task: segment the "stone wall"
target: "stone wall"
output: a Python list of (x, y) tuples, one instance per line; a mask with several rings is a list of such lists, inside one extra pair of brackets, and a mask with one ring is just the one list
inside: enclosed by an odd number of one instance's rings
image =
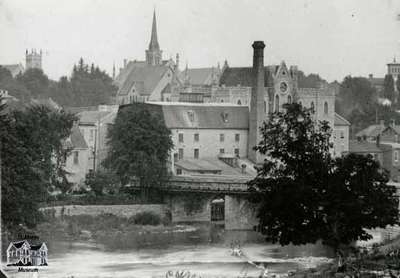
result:
[(249, 202), (249, 201), (244, 198), (239, 196), (227, 195), (225, 198), (225, 230), (253, 230), (254, 226), (258, 225), (258, 220), (256, 217), (256, 207)]
[(102, 214), (112, 214), (121, 217), (130, 217), (143, 212), (151, 212), (160, 216), (163, 217), (165, 216), (167, 211), (165, 205), (159, 204), (136, 204), (132, 205), (84, 205), (86, 206), (78, 205), (57, 206), (51, 207), (44, 207), (39, 210), (43, 211), (55, 209), (55, 217), (60, 217), (63, 209), (63, 214), (68, 216), (77, 215), (89, 215), (96, 216)]

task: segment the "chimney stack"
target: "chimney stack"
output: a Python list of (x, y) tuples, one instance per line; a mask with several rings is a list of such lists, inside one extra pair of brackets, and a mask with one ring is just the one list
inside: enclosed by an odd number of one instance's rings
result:
[(250, 160), (254, 163), (262, 163), (262, 159), (260, 154), (253, 150), (253, 149), (259, 142), (261, 138), (260, 133), (260, 128), (265, 118), (264, 105), (265, 87), (264, 78), (264, 51), (265, 45), (263, 41), (255, 41), (252, 46), (253, 48), (253, 59), (252, 78), (253, 78), (251, 95), (250, 108), (249, 123), (248, 156)]
[(380, 135), (379, 133), (376, 137), (376, 145), (379, 149), (380, 145)]

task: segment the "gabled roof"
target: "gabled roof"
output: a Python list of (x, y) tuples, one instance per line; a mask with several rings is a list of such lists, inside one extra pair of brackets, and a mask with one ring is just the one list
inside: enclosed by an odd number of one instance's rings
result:
[(376, 125), (371, 125), (364, 129), (360, 131), (356, 134), (356, 137), (375, 137), (379, 135), (385, 130), (388, 128), (392, 128), (391, 127), (387, 127), (381, 124), (374, 124)]
[(350, 140), (349, 143), (349, 152), (352, 153), (379, 153), (384, 152), (379, 148), (377, 147), (376, 143), (372, 143), (365, 141)]
[(84, 138), (78, 126), (74, 125), (72, 128), (70, 137), (71, 143), (71, 147), (74, 149), (87, 149), (88, 147)]
[(334, 124), (336, 126), (350, 126), (350, 122), (348, 121), (337, 113), (335, 113)]
[(150, 95), (156, 87), (164, 75), (169, 69), (169, 66), (163, 65), (158, 65), (154, 66), (150, 65), (142, 65), (138, 66), (133, 66), (119, 89), (117, 95), (127, 95), (134, 86), (137, 92), (141, 95)]
[(188, 128), (211, 129), (248, 129), (248, 123), (249, 111), (248, 107), (231, 105), (229, 106), (204, 104), (203, 106), (199, 104), (195, 105), (187, 103), (179, 103), (171, 104), (173, 103), (164, 104), (160, 103), (167, 128)]
[(21, 248), (24, 244), (25, 242), (29, 247), (29, 242), (25, 240), (21, 241), (15, 242), (13, 242), (10, 244), (16, 247), (17, 249)]
[(47, 249), (46, 245), (44, 244), (46, 243), (42, 243), (35, 245), (31, 245), (30, 249), (33, 250), (38, 250), (42, 248), (43, 247), (45, 247)]
[(210, 85), (212, 82), (213, 74), (219, 74), (219, 69), (217, 68), (212, 67), (208, 68), (197, 68), (187, 69), (183, 70), (180, 74), (180, 79), (182, 80), (186, 80), (184, 79), (188, 78), (189, 83), (193, 85)]

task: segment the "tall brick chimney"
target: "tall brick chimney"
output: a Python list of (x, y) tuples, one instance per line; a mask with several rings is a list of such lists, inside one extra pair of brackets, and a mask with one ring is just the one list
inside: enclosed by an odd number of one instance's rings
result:
[(263, 122), (266, 117), (264, 110), (264, 97), (265, 93), (264, 86), (264, 51), (265, 45), (263, 41), (255, 41), (252, 46), (254, 50), (253, 55), (253, 65), (252, 72), (253, 78), (251, 96), (249, 116), (249, 124), (248, 147), (248, 157), (252, 162), (257, 164), (262, 163), (263, 159), (260, 154), (253, 150), (253, 147), (259, 143), (261, 138), (260, 133), (260, 128)]

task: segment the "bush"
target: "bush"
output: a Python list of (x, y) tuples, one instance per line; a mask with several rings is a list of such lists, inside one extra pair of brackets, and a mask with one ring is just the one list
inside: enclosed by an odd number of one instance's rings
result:
[(161, 224), (161, 220), (160, 216), (155, 214), (156, 213), (148, 212), (143, 212), (139, 213), (129, 219), (129, 222), (138, 225), (152, 225), (154, 226), (159, 225)]

